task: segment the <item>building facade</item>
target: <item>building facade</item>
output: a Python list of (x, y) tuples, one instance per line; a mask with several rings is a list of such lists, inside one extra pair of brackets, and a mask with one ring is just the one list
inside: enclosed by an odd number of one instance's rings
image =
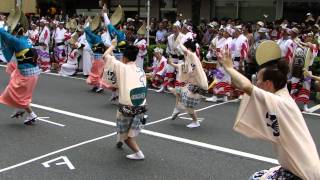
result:
[[(184, 18), (191, 19), (196, 23), (203, 19), (204, 20), (210, 20), (214, 18), (237, 18), (249, 21), (253, 21), (265, 18), (268, 20), (280, 19), (284, 17), (290, 20), (299, 21), (304, 18), (304, 16), (307, 12), (311, 12), (316, 15), (320, 15), (320, 0), (150, 0), (150, 16), (159, 19), (168, 18), (166, 19), (174, 20), (177, 14), (183, 13)], [(41, 12), (43, 16), (50, 7), (54, 7), (66, 13), (74, 13), (88, 15), (95, 15), (100, 12), (98, 4), (98, 0), (1, 0), (0, 12), (9, 12), (9, 9), (13, 8), (16, 2), (20, 1), (25, 12)], [(105, 0), (108, 4), (110, 11), (111, 11), (120, 4), (124, 7), (126, 17), (134, 17), (136, 14), (143, 18), (147, 16), (147, 0)]]

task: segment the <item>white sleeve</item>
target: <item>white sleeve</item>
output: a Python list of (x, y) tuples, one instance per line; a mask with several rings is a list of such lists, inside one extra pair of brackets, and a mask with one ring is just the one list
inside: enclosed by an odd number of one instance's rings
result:
[(107, 14), (108, 13), (103, 13), (104, 21), (106, 25), (109, 25), (111, 22)]

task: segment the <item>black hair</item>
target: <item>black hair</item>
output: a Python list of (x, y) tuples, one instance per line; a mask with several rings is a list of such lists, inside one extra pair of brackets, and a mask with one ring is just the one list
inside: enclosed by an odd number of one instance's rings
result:
[(192, 39), (188, 39), (183, 45), (188, 49), (191, 49), (192, 52), (195, 52), (196, 50), (196, 42), (193, 40)]
[(276, 91), (277, 91), (285, 87), (287, 83), (287, 76), (289, 71), (289, 67), (287, 62), (283, 59), (275, 61), (274, 62), (269, 64), (265, 66), (264, 65), (263, 80), (264, 81), (270, 80), (273, 84)]
[(127, 45), (124, 50), (123, 55), (123, 57), (127, 58), (130, 61), (135, 61), (137, 57), (139, 50), (136, 46), (131, 45)]

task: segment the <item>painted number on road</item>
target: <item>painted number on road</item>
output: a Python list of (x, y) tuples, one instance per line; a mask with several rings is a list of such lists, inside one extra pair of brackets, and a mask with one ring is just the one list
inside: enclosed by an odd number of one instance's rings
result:
[[(55, 165), (59, 166), (60, 165), (67, 165), (70, 170), (74, 170), (75, 168), (69, 159), (65, 156), (61, 156), (59, 157), (42, 163), (42, 164), (45, 168), (49, 168), (50, 167), (50, 163), (56, 162)], [(57, 162), (55, 161), (59, 161), (57, 160), (63, 160), (59, 162)]]

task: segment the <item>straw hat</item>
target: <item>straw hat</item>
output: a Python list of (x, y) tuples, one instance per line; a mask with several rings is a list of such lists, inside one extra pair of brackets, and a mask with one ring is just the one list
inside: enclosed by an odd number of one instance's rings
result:
[(29, 28), (29, 23), (27, 18), (23, 12), (21, 10), (21, 14), (19, 22), (20, 22), (20, 23), (24, 29), (24, 30), (28, 30)]
[(256, 52), (256, 60), (259, 66), (260, 66), (266, 63), (271, 61), (280, 59), (281, 57), (281, 50), (279, 46), (276, 42), (269, 40), (265, 40), (267, 41), (264, 41), (257, 47)]
[(11, 32), (15, 29), (18, 24), (20, 20), (21, 15), (21, 11), (17, 6), (16, 8), (11, 10), (9, 15), (7, 19), (7, 23), (10, 28), (10, 32)]
[(110, 20), (112, 24), (113, 25), (115, 26), (116, 25), (123, 20), (124, 16), (124, 12), (120, 4), (115, 10), (110, 19)]
[(77, 43), (78, 39), (79, 38), (78, 33), (76, 33), (76, 32), (72, 34), (70, 40), (69, 38), (68, 43), (72, 45)]
[(69, 29), (77, 29), (78, 25), (76, 19), (73, 19), (69, 20), (66, 24), (66, 28)]
[(94, 31), (99, 28), (101, 21), (101, 20), (100, 16), (95, 16), (91, 22), (90, 23), (90, 28), (93, 32)]
[(144, 22), (139, 29), (138, 28), (137, 34), (141, 35), (145, 35), (146, 33), (146, 25)]

